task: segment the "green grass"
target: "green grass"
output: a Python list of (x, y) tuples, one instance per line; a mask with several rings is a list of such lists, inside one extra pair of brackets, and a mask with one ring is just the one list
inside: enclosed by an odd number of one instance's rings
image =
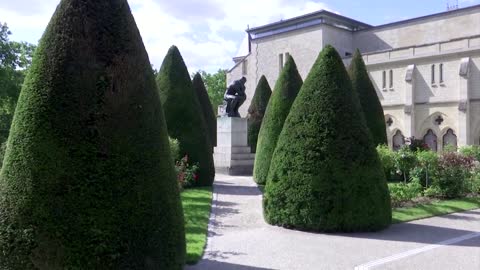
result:
[(208, 224), (211, 209), (212, 199), (212, 187), (203, 187), (201, 188), (194, 188), (185, 190), (181, 194), (182, 203), (184, 211), (187, 251), (187, 257), (186, 259), (188, 264), (196, 264), (202, 257), (206, 243)]
[(436, 216), (446, 215), (452, 213), (466, 211), (480, 208), (480, 197), (476, 197), (474, 198), (467, 198), (451, 200), (445, 200), (431, 203), (427, 204), (419, 205), (413, 207), (399, 208), (393, 209), (392, 214), (392, 223), (401, 223)]

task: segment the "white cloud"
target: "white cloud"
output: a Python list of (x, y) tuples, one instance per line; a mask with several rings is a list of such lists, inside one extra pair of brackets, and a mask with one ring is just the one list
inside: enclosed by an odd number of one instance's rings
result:
[[(325, 4), (312, 0), (297, 0), (293, 1), (283, 0), (246, 0), (242, 1), (226, 0), (129, 0), (131, 7), (153, 65), (158, 69), (169, 47), (174, 44), (179, 48), (190, 71), (202, 69), (212, 72), (220, 68), (228, 68), (232, 66), (231, 58), (235, 55), (245, 34), (246, 25), (253, 27), (323, 9), (330, 9)], [(7, 22), (14, 35), (12, 39), (21, 40), (26, 40), (33, 43), (37, 42), (44, 30), (59, 0), (22, 0), (15, 2), (8, 0), (0, 0), (0, 21)]]

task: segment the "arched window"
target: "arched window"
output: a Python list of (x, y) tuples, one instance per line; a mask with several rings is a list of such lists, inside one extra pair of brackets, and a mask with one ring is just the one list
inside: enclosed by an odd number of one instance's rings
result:
[(439, 82), (442, 83), (444, 82), (443, 70), (444, 68), (442, 67), (444, 67), (443, 63), (439, 65)]
[(435, 65), (434, 63), (431, 67), (431, 84), (435, 84)]
[(393, 87), (393, 70), (390, 70), (389, 73), (389, 88), (392, 89)]
[(445, 150), (445, 147), (449, 145), (454, 147), (455, 151), (457, 148), (457, 137), (452, 129), (448, 129), (446, 133), (443, 137), (443, 146)]
[(397, 131), (393, 137), (392, 139), (392, 143), (393, 149), (394, 151), (398, 151), (404, 144), (405, 146), (405, 138), (400, 130), (397, 130)]
[(429, 129), (423, 139), (425, 143), (429, 148), (431, 150), (436, 152), (437, 150), (437, 137), (431, 129)]

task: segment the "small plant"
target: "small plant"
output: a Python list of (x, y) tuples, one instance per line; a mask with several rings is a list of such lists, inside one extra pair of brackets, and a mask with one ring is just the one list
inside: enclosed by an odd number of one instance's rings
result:
[(395, 153), (386, 145), (378, 145), (376, 148), (384, 171), (387, 179), (387, 181), (391, 181), (394, 177), (396, 173), (395, 160)]
[(414, 200), (416, 198), (422, 195), (423, 188), (418, 178), (413, 178), (412, 181), (407, 184), (405, 183), (395, 183), (389, 184), (389, 187), (392, 205), (393, 207), (397, 207), (401, 205), (401, 203)]
[(399, 151), (395, 152), (394, 158), (395, 162), (395, 165), (398, 173), (402, 174), (404, 179), (404, 183), (407, 183), (408, 175), (410, 171), (414, 168), (416, 163), (417, 163), (417, 159), (415, 153), (407, 146), (403, 146)]
[(199, 168), (198, 163), (191, 165), (189, 163), (189, 158), (186, 154), (183, 158), (176, 162), (175, 168), (177, 173), (177, 178), (179, 186), (181, 190), (195, 186), (197, 184), (199, 175), (198, 174)]
[(480, 146), (476, 145), (471, 145), (473, 146), (465, 146), (460, 148), (459, 151), (462, 155), (474, 158), (478, 161), (480, 161)]
[(453, 198), (459, 197), (467, 193), (469, 188), (468, 181), (471, 178), (474, 167), (474, 163), (475, 159), (471, 157), (465, 156), (455, 152), (447, 152), (440, 155), (438, 170), (438, 175), (433, 183), (434, 187), (439, 191), (437, 195), (438, 197)]
[(172, 160), (177, 160), (180, 156), (180, 145), (178, 140), (170, 137), (169, 138), (170, 152)]

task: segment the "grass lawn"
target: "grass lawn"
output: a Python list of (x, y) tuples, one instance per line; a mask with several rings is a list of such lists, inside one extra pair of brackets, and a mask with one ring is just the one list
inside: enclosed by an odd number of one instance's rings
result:
[(399, 223), (411, 221), (430, 217), (444, 215), (452, 213), (466, 211), (480, 208), (480, 197), (475, 197), (473, 198), (467, 198), (451, 200), (445, 200), (421, 205), (413, 206), (415, 207), (397, 208), (393, 209), (392, 214), (392, 223)]
[(187, 264), (195, 264), (201, 259), (206, 244), (208, 224), (211, 209), (212, 199), (212, 187), (207, 187), (205, 188), (198, 188), (188, 189), (182, 192), (181, 195), (182, 203), (184, 212), (187, 248)]

